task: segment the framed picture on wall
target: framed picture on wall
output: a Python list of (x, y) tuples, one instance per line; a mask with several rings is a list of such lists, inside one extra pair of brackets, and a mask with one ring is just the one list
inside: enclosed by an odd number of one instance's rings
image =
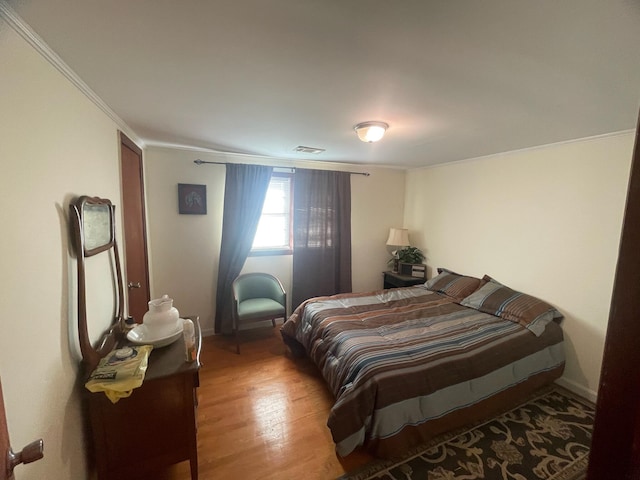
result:
[(188, 184), (178, 184), (178, 198), (179, 214), (207, 214), (206, 189), (206, 185)]

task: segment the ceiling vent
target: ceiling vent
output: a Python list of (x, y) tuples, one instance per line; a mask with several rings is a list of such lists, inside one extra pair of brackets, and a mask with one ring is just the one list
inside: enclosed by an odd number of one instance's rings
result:
[(294, 151), (302, 153), (315, 154), (319, 154), (325, 151), (325, 149), (311, 147), (303, 146), (297, 146), (294, 150)]

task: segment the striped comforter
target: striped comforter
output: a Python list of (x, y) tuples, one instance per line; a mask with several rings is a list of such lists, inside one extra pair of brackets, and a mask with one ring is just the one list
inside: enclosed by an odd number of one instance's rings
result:
[(307, 355), (315, 362), (336, 398), (328, 422), (338, 453), (344, 457), (358, 446), (372, 444), (399, 434), (407, 427), (417, 426), (477, 403), (543, 372), (561, 372), (564, 364), (563, 336), (559, 326), (553, 321), (539, 337), (515, 323), (459, 305), (450, 298), (419, 286), (357, 294), (346, 294), (310, 299), (300, 305), (282, 327), (283, 339), (293, 349), (302, 346)]

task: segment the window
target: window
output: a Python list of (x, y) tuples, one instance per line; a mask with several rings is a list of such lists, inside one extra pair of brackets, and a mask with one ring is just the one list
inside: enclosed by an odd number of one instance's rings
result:
[(292, 205), (292, 175), (284, 173), (273, 173), (270, 181), (257, 231), (250, 255), (267, 255), (292, 254), (292, 249), (291, 225), (292, 221), (291, 209)]

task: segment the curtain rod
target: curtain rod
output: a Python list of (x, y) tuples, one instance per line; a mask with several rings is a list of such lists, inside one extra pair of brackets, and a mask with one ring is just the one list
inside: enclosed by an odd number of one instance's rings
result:
[[(229, 162), (206, 161), (204, 161), (200, 159), (197, 159), (193, 162), (198, 165), (207, 164), (214, 164), (225, 165), (229, 163)], [(346, 173), (354, 175), (362, 175), (367, 177), (370, 176), (370, 172), (361, 172), (347, 171), (343, 173)], [(279, 168), (288, 169), (295, 171), (297, 169), (294, 167), (272, 167), (279, 169)]]

